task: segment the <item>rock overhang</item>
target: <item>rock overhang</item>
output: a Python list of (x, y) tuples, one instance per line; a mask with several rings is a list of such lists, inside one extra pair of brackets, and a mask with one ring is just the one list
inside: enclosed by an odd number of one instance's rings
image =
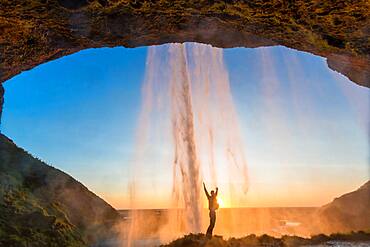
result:
[(219, 47), (255, 47), (281, 45), (325, 57), (330, 68), (341, 73), (360, 86), (370, 87), (370, 1), (362, 0), (354, 2), (339, 0), (335, 2), (307, 0), (298, 1), (220, 0), (187, 1), (183, 0), (32, 0), (28, 1), (18, 0), (0, 2), (0, 83), (24, 71), (51, 60), (88, 48), (123, 46), (134, 47), (175, 42), (197, 42), (210, 44)]

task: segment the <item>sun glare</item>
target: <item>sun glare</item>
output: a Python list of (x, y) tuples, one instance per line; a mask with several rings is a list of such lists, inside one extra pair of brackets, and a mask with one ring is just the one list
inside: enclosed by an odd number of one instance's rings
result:
[(217, 198), (217, 202), (218, 202), (220, 208), (224, 208), (225, 206), (225, 204), (222, 198), (218, 196)]

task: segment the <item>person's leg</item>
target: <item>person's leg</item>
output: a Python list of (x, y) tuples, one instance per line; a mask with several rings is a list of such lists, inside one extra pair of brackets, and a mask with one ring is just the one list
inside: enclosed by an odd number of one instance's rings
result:
[(206, 235), (209, 237), (211, 237), (213, 233), (213, 231), (215, 224), (216, 219), (216, 215), (215, 211), (211, 210), (209, 214), (210, 219), (210, 223), (208, 228), (207, 231)]
[(210, 237), (212, 236), (213, 227), (212, 226), (212, 214), (210, 210), (209, 215), (210, 219), (210, 223), (206, 233), (207, 236)]
[(210, 235), (214, 234), (213, 233), (213, 230), (215, 226), (216, 218), (216, 212), (214, 211), (212, 211), (211, 215), (210, 226), (211, 230), (210, 228)]

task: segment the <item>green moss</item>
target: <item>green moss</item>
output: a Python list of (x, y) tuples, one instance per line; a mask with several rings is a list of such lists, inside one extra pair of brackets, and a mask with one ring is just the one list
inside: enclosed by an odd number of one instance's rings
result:
[(31, 193), (24, 188), (14, 188), (4, 192), (2, 185), (0, 188), (3, 191), (4, 199), (0, 206), (0, 246), (86, 246), (78, 229), (69, 222), (65, 216), (65, 214), (54, 207), (45, 207), (42, 202), (33, 197)]
[[(84, 246), (106, 238), (112, 238), (114, 234), (111, 228), (115, 223), (119, 215), (112, 207), (88, 190), (81, 184), (66, 174), (48, 165), (33, 157), (17, 146), (4, 136), (0, 134), (0, 235), (0, 246), (21, 246), (25, 243), (29, 246)], [(64, 189), (68, 189), (69, 195), (60, 194)], [(87, 204), (92, 208), (87, 210), (82, 208)], [(76, 199), (82, 201), (79, 205), (75, 204)], [(101, 212), (97, 215), (96, 211)]]
[(78, 229), (70, 223), (57, 203), (49, 203), (42, 200), (34, 195), (31, 190), (32, 184), (25, 185), (22, 181), (21, 171), (17, 166), (18, 162), (28, 162), (19, 155), (19, 149), (13, 148), (4, 151), (4, 146), (2, 146), (0, 157), (0, 246), (74, 246), (78, 247), (82, 246), (86, 246)]

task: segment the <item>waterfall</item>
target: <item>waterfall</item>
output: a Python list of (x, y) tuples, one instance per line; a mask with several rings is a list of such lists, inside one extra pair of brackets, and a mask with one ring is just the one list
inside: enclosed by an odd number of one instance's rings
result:
[[(248, 187), (247, 167), (245, 149), (242, 138), (237, 112), (232, 97), (228, 72), (223, 60), (223, 49), (214, 48), (209, 45), (189, 43), (185, 44), (173, 44), (149, 47), (146, 65), (146, 73), (143, 86), (142, 97), (142, 107), (138, 125), (135, 157), (133, 163), (134, 174), (132, 178), (134, 182), (142, 176), (147, 176), (153, 178), (160, 175), (155, 172), (158, 170), (171, 171), (172, 180), (171, 201), (167, 208), (181, 209), (170, 215), (166, 233), (172, 232), (173, 236), (190, 232), (204, 232), (202, 222), (206, 224), (209, 219), (202, 219), (202, 212), (206, 206), (203, 194), (202, 181), (213, 188), (217, 186), (222, 187), (220, 194), (228, 194), (230, 207), (237, 197), (233, 194), (239, 190), (246, 194)], [(139, 196), (140, 191), (134, 190), (135, 196)], [(153, 155), (157, 157), (156, 163), (151, 159)], [(141, 224), (135, 223), (130, 224), (136, 227)], [(131, 205), (135, 208), (135, 202)]]

